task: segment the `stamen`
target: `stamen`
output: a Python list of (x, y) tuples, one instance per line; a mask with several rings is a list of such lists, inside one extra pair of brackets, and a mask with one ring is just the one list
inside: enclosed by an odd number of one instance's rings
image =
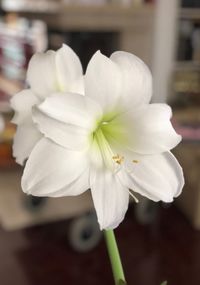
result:
[(119, 155), (118, 153), (117, 155), (116, 155), (112, 157), (115, 162), (120, 165), (123, 163), (124, 159), (124, 157)]
[(133, 163), (139, 163), (139, 161), (137, 160), (132, 160)]
[(133, 194), (130, 189), (129, 192), (129, 193), (132, 198), (133, 198), (136, 203), (140, 202), (139, 201)]

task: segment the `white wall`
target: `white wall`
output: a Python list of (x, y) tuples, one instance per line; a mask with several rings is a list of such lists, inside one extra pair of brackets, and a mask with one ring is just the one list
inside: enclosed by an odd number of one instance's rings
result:
[(152, 69), (154, 81), (154, 89), (153, 102), (166, 102), (169, 95), (169, 89), (171, 76), (173, 69), (175, 59), (176, 43), (177, 28), (179, 0), (157, 0), (156, 7), (155, 27), (154, 28), (155, 34), (154, 32), (153, 54)]

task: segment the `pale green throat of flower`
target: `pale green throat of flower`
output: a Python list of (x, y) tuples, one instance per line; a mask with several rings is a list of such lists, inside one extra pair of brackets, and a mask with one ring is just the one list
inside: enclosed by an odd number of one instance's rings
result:
[(91, 142), (96, 151), (100, 154), (103, 162), (105, 166), (114, 171), (124, 162), (124, 158), (117, 150), (125, 148), (128, 144), (128, 138), (126, 129), (126, 125), (124, 121), (120, 119), (119, 112), (110, 112), (106, 114), (96, 121), (95, 127), (90, 136), (91, 138)]

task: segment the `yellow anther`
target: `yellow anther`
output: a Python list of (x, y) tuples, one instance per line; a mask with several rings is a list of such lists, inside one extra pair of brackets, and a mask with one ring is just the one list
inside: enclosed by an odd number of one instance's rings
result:
[(131, 162), (135, 163), (139, 163), (139, 161), (138, 160), (134, 160)]
[(120, 165), (121, 164), (123, 163), (124, 159), (124, 157), (119, 155), (118, 153), (117, 155), (116, 155), (112, 157), (115, 162)]

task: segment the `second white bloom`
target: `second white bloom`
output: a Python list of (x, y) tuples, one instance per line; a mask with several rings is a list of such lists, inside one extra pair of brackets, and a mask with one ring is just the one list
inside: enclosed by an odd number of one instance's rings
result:
[(11, 105), (15, 112), (12, 122), (17, 125), (17, 130), (14, 139), (13, 150), (13, 154), (16, 159), (17, 163), (22, 164), (29, 156), (34, 146), (42, 137), (32, 120), (32, 107), (41, 103), (48, 97), (57, 92), (62, 95), (65, 92), (77, 92), (80, 94), (84, 94), (84, 90), (82, 66), (78, 57), (70, 47), (64, 44), (59, 50), (55, 51), (50, 50), (45, 53), (36, 53), (30, 60), (27, 73), (27, 81), (30, 87), (30, 88), (24, 90), (15, 95), (11, 100)]

